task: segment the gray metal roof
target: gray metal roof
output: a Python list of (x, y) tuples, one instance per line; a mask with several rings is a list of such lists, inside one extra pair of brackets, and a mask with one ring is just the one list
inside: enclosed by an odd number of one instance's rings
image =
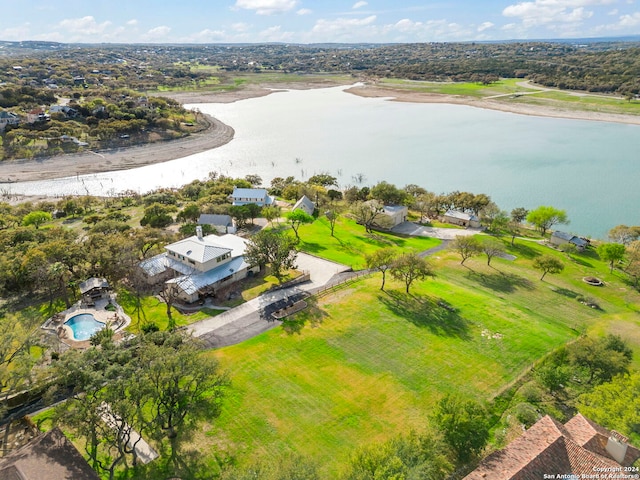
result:
[(79, 288), (82, 295), (83, 294), (95, 288), (100, 288), (107, 289), (109, 288), (109, 284), (106, 279), (102, 278), (92, 277), (84, 281), (79, 284)]
[(576, 246), (585, 247), (588, 245), (588, 242), (585, 240), (572, 234), (560, 231), (554, 231), (551, 237), (556, 237), (564, 240), (571, 243), (575, 244)]
[(268, 196), (267, 190), (263, 188), (253, 189), (255, 188), (234, 188), (232, 195), (232, 197), (237, 198), (254, 198), (263, 199)]
[(203, 273), (188, 275), (184, 275), (167, 281), (167, 283), (174, 283), (187, 294), (191, 295), (206, 287), (213, 285), (223, 279), (237, 272), (250, 267), (245, 261), (243, 256), (234, 259), (216, 268)]
[(299, 208), (310, 214), (315, 210), (315, 203), (309, 199), (306, 195), (303, 195), (296, 203), (293, 208), (292, 210), (295, 210)]
[(231, 216), (227, 215), (215, 214), (201, 214), (198, 221), (198, 224), (212, 225), (217, 226), (228, 226), (232, 225), (232, 220)]
[(215, 258), (229, 253), (231, 249), (221, 246), (215, 241), (218, 237), (214, 235), (210, 235), (200, 238), (197, 236), (192, 236), (172, 244), (165, 246), (166, 250), (183, 256), (189, 259), (200, 263), (204, 263)]
[(454, 218), (461, 220), (468, 221), (474, 220), (472, 221), (478, 221), (478, 217), (472, 214), (470, 214), (456, 210), (449, 210), (445, 213), (445, 217), (446, 216)]

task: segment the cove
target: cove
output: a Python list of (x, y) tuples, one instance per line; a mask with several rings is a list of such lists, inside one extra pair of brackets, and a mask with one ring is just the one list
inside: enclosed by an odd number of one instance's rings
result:
[(113, 195), (126, 189), (142, 193), (161, 187), (176, 187), (197, 179), (204, 179), (212, 171), (231, 176), (260, 175), (266, 186), (274, 176), (294, 176), (303, 180), (314, 174), (325, 172), (337, 177), (341, 187), (357, 184), (357, 179), (362, 173), (368, 186), (384, 180), (399, 186), (414, 183), (437, 193), (459, 190), (488, 194), (503, 209), (549, 205), (566, 210), (571, 223), (558, 229), (604, 239), (608, 230), (617, 224), (640, 225), (640, 161), (640, 126), (631, 125), (527, 116), (458, 105), (404, 103), (372, 98), (362, 98), (344, 92), (345, 86), (321, 89), (279, 92), (263, 97), (226, 104), (207, 104), (189, 105), (216, 117), (236, 130), (235, 139), (220, 148), (168, 162), (124, 171), (9, 185), (12, 193), (58, 196), (72, 194)]

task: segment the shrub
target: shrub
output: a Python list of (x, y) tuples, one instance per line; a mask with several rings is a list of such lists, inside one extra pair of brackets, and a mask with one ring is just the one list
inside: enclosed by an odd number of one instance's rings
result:
[(527, 428), (533, 425), (538, 419), (539, 415), (534, 406), (528, 403), (524, 402), (519, 404), (515, 408), (515, 415), (519, 422), (523, 424)]
[(541, 401), (543, 392), (534, 380), (523, 385), (519, 391), (519, 393), (522, 397), (527, 403), (537, 403)]

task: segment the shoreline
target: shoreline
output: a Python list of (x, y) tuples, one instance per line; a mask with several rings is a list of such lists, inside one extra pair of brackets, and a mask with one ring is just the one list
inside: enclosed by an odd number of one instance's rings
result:
[[(130, 169), (152, 164), (166, 162), (223, 146), (233, 139), (235, 132), (232, 127), (211, 116), (207, 116), (211, 126), (202, 131), (177, 140), (165, 141), (97, 152), (89, 152), (36, 159), (8, 161), (0, 163), (0, 188), (19, 182), (37, 181)], [(432, 103), (462, 105), (530, 116), (609, 122), (640, 125), (640, 116), (596, 112), (576, 111), (537, 105), (509, 104), (490, 99), (479, 99), (452, 95), (423, 93), (366, 85), (346, 85), (333, 82), (321, 83), (301, 83), (252, 85), (242, 90), (227, 92), (181, 92), (164, 94), (184, 104), (207, 103), (230, 103), (247, 99), (256, 98), (291, 89), (311, 89), (327, 87), (345, 86), (344, 92), (366, 98), (387, 98), (391, 101), (415, 103)]]
[(22, 160), (13, 160), (0, 163), (0, 188), (19, 182), (37, 181), (114, 171), (124, 170), (168, 161), (198, 153), (222, 146), (228, 143), (233, 139), (235, 132), (233, 128), (210, 116), (206, 116), (209, 123), (207, 128), (201, 131), (179, 139), (138, 145), (95, 152), (89, 151), (73, 154)]
[(432, 103), (462, 105), (517, 114), (550, 118), (561, 118), (575, 120), (583, 120), (640, 125), (640, 116), (600, 112), (593, 112), (578, 110), (570, 110), (548, 106), (517, 104), (508, 104), (488, 98), (477, 98), (444, 94), (423, 93), (383, 87), (365, 85), (363, 86), (356, 86), (346, 89), (345, 92), (367, 98), (387, 98), (391, 101), (413, 103)]

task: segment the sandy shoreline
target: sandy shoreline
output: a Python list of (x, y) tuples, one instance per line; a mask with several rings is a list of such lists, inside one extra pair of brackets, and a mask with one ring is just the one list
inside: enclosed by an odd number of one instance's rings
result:
[[(31, 160), (8, 161), (0, 163), (0, 188), (11, 183), (58, 178), (128, 169), (172, 160), (219, 147), (231, 141), (235, 133), (233, 128), (212, 117), (208, 117), (211, 123), (210, 128), (181, 139), (98, 152), (93, 152)], [(640, 117), (627, 115), (557, 109), (552, 107), (507, 103), (490, 99), (479, 99), (449, 95), (419, 93), (365, 85), (348, 87), (345, 92), (364, 97), (379, 98), (388, 98), (393, 101), (420, 103), (437, 103), (465, 105), (526, 115), (634, 124), (640, 125)], [(313, 83), (278, 85), (252, 85), (242, 90), (222, 93), (186, 92), (166, 94), (184, 104), (205, 103), (229, 103), (241, 100), (265, 96), (284, 89), (308, 89), (339, 85), (331, 82), (325, 84)]]
[(465, 105), (474, 107), (532, 116), (559, 118), (620, 123), (640, 125), (640, 116), (563, 109), (546, 106), (506, 103), (488, 98), (475, 98), (442, 94), (419, 93), (403, 90), (364, 85), (352, 87), (344, 91), (360, 96), (372, 98), (388, 98), (393, 101), (416, 103), (433, 103)]

